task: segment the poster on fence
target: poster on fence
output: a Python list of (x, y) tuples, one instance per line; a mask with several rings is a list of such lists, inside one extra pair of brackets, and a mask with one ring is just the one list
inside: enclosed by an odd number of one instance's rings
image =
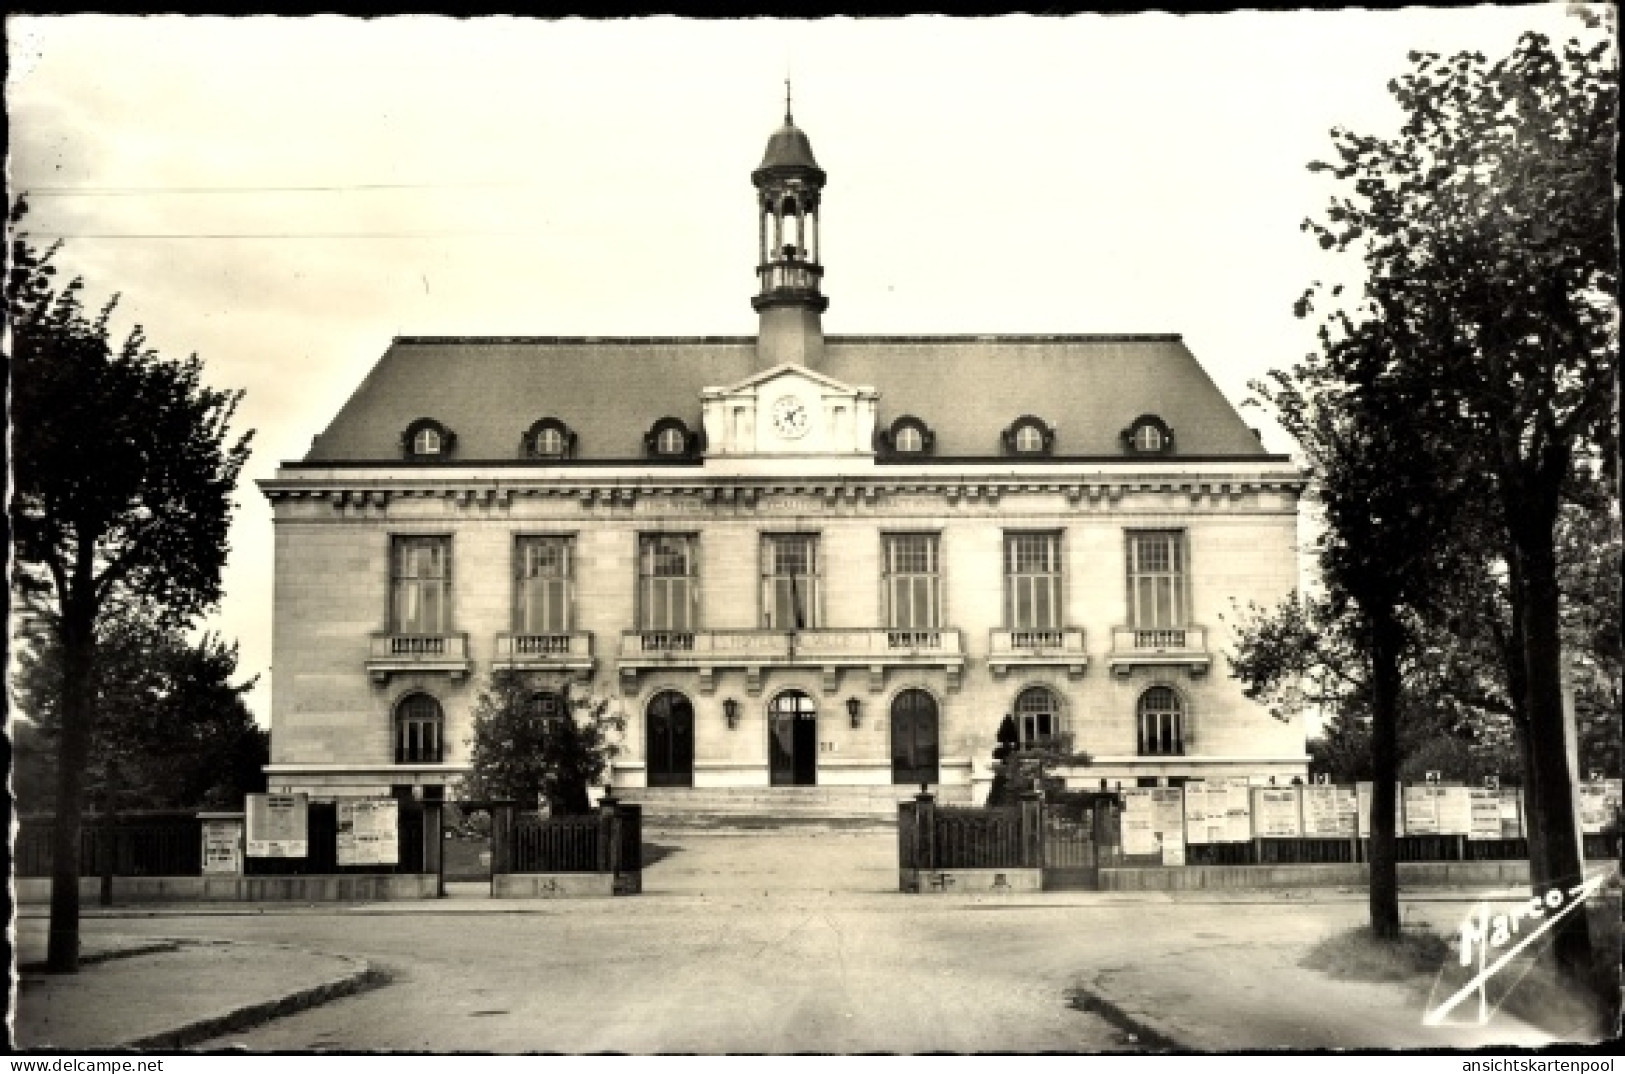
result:
[(393, 865), (398, 863), (398, 802), (391, 798), (381, 799), (339, 799), (337, 803), (337, 864), (341, 866), (354, 865)]
[(308, 856), (308, 796), (301, 794), (247, 794), (247, 856), (262, 858), (300, 858)]
[(1465, 836), (1471, 832), (1471, 801), (1470, 788), (1463, 785), (1446, 785), (1433, 787), (1437, 821), (1439, 834)]
[[(1358, 830), (1360, 838), (1369, 838), (1372, 830), (1371, 817), (1371, 810), (1373, 795), (1373, 783), (1366, 781), (1356, 783), (1358, 818)], [(1405, 835), (1404, 802), (1401, 785), (1396, 784), (1395, 797), (1395, 836)]]
[(1301, 818), (1299, 803), (1298, 787), (1254, 788), (1255, 834), (1261, 838), (1293, 838), (1301, 836)]
[(1122, 847), (1124, 855), (1149, 855), (1158, 853), (1157, 841), (1154, 832), (1155, 810), (1149, 788), (1124, 788), (1121, 792), (1123, 803), (1121, 822)]
[(1186, 840), (1189, 844), (1212, 844), (1226, 841), (1228, 790), (1223, 784), (1210, 784), (1196, 780), (1184, 785), (1185, 802), (1184, 806), (1185, 818)]
[(1619, 808), (1620, 780), (1596, 780), (1582, 782), (1579, 788), (1580, 815), (1583, 834), (1600, 834), (1614, 819)]
[(1335, 838), (1353, 838), (1356, 833), (1356, 796), (1353, 788), (1324, 784), (1316, 784), (1303, 787), (1303, 835), (1310, 837)]
[(240, 875), (242, 871), (242, 851), (243, 821), (236, 817), (225, 819), (206, 819), (202, 821), (203, 856), (202, 871), (205, 875), (217, 875), (221, 874)]
[(1500, 795), (1501, 839), (1515, 839), (1524, 837), (1522, 793), (1520, 788), (1501, 788)]
[(1503, 798), (1501, 790), (1489, 788), (1470, 788), (1470, 825), (1468, 835), (1470, 840), (1478, 841), (1503, 839), (1503, 832), (1501, 811)]
[(1403, 831), (1406, 836), (1430, 835), (1439, 834), (1438, 793), (1442, 788), (1433, 785), (1404, 785), (1403, 792), (1405, 819)]
[(1250, 784), (1246, 778), (1233, 778), (1226, 781), (1226, 815), (1225, 842), (1249, 842), (1253, 837)]
[(1164, 865), (1184, 864), (1185, 830), (1182, 788), (1177, 787), (1151, 788), (1154, 811), (1154, 827), (1160, 841), (1160, 851)]

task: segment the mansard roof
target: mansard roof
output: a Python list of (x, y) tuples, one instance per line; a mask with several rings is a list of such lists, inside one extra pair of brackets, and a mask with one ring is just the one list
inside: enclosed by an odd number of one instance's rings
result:
[[(643, 436), (659, 418), (676, 417), (694, 431), (701, 427), (701, 389), (739, 384), (757, 373), (755, 337), (398, 337), (323, 433), (316, 437), (306, 464), (379, 463), (401, 460), (400, 435), (411, 422), (427, 415), (457, 433), (456, 463), (517, 460), (522, 436), (540, 417), (560, 418), (578, 437), (573, 462), (632, 461), (643, 456)], [(851, 386), (877, 389), (879, 429), (907, 413), (925, 421), (935, 434), (934, 463), (1002, 456), (1001, 434), (1021, 415), (1041, 416), (1056, 432), (1051, 462), (1070, 458), (1123, 458), (1122, 432), (1143, 414), (1160, 416), (1176, 437), (1176, 449), (1165, 461), (1197, 458), (1272, 459), (1177, 335), (1112, 335), (828, 336), (817, 373)]]

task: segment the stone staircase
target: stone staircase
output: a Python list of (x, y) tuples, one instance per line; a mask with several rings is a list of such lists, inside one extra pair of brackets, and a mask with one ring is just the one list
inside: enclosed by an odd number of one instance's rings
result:
[[(614, 795), (620, 801), (642, 805), (644, 827), (680, 827), (755, 828), (801, 823), (834, 823), (848, 825), (895, 825), (898, 801), (910, 800), (920, 792), (917, 786), (881, 785), (877, 786), (683, 787), (615, 788)], [(940, 804), (971, 805), (972, 787), (951, 785), (931, 788)]]

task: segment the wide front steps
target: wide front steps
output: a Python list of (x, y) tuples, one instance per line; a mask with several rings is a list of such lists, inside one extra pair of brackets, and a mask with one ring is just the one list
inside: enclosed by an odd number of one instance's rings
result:
[[(895, 823), (898, 803), (916, 797), (919, 786), (880, 785), (876, 786), (662, 787), (614, 788), (614, 796), (622, 802), (642, 805), (644, 826), (679, 826), (754, 827), (779, 822), (844, 822)], [(931, 787), (938, 802), (950, 805), (970, 805), (973, 797), (970, 785)]]

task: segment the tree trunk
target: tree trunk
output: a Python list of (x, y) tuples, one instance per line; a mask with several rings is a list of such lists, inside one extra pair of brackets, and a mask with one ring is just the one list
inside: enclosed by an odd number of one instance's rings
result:
[(1373, 616), (1371, 649), (1373, 714), (1372, 731), (1373, 795), (1370, 814), (1371, 826), (1369, 866), (1369, 908), (1372, 933), (1377, 939), (1398, 940), (1401, 929), (1398, 887), (1395, 803), (1399, 764), (1398, 723), (1400, 680), (1398, 628), (1385, 614)]
[(62, 662), (61, 711), (47, 960), (47, 971), (54, 973), (77, 973), (79, 966), (80, 858), (84, 774), (90, 752), (91, 684), (95, 642), (92, 617), (64, 608), (61, 628)]
[[(1530, 765), (1537, 783), (1528, 794), (1529, 814), (1537, 816), (1544, 858), (1544, 881), (1532, 887), (1532, 894), (1544, 896), (1550, 889), (1568, 890), (1584, 881), (1563, 708), (1560, 606), (1553, 527), (1532, 519), (1533, 524), (1514, 528), (1522, 571), (1523, 606), (1520, 612), (1524, 638)], [(1553, 948), (1560, 974), (1590, 988), (1593, 971), (1587, 913), (1576, 909), (1553, 927)]]

